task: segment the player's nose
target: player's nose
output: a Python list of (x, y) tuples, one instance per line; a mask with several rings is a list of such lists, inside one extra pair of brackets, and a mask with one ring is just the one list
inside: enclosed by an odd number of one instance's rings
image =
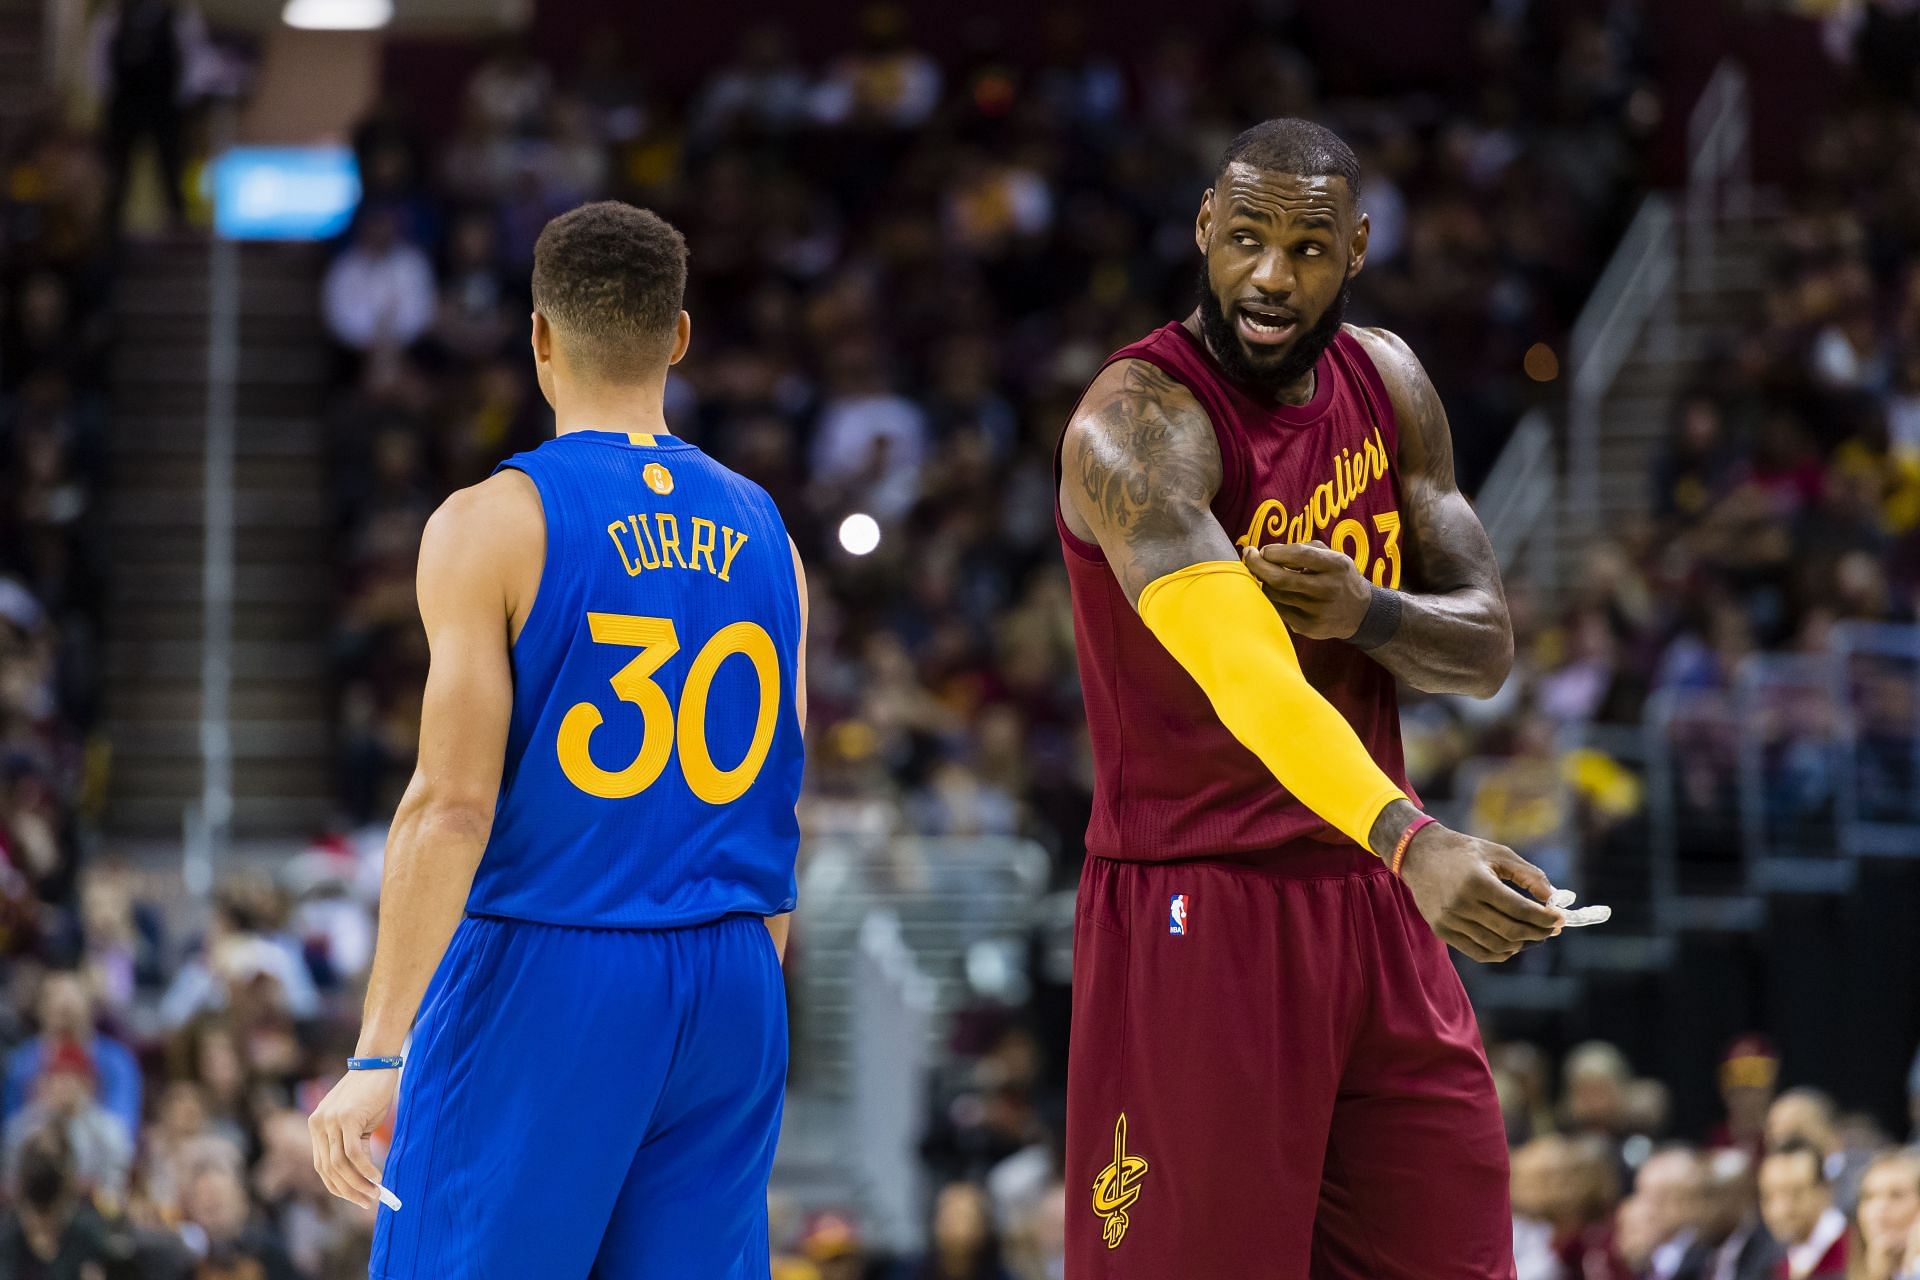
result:
[(1294, 290), (1296, 279), (1287, 252), (1275, 249), (1262, 254), (1256, 262), (1251, 284), (1265, 297), (1280, 301), (1288, 297)]

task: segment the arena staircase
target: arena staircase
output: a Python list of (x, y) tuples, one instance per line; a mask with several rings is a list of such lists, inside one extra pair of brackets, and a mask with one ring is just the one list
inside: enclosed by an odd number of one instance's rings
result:
[[(106, 642), (110, 764), (105, 825), (117, 837), (178, 838), (195, 817), (203, 776), (203, 651), (209, 618), (205, 574), (212, 246), (202, 238), (176, 238), (126, 245), (118, 282), (108, 501), (113, 546)], [(240, 321), (234, 373), (232, 650), (230, 708), (234, 836), (244, 839), (311, 835), (331, 813), (332, 769), (326, 676), (332, 589), (328, 576), (329, 515), (320, 410), (326, 371), (317, 307), (320, 258), (311, 246), (236, 245)]]

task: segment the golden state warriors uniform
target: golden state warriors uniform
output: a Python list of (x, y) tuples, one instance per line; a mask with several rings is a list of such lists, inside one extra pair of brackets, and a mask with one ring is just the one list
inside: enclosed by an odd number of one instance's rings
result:
[(404, 1206), (379, 1211), (370, 1275), (440, 1280), (766, 1276), (769, 1265), (764, 1197), (779, 1128), (787, 1055), (786, 1013), (778, 959), (763, 919), (793, 908), (803, 749), (795, 702), (801, 612), (787, 532), (767, 493), (673, 436), (569, 432), (507, 461), (536, 484), (546, 521), (546, 557), (537, 595), (513, 649), (514, 703), (497, 814), (462, 923), (427, 992), (408, 1053), (384, 1183)]

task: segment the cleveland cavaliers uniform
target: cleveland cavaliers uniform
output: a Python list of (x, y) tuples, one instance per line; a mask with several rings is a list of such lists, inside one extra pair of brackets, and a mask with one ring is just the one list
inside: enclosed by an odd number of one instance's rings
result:
[[(1447, 952), (1388, 869), (1283, 790), (1266, 766), (1224, 728), (1201, 689), (1137, 617), (1099, 548), (1078, 538), (1055, 511), (1072, 589), (1077, 649), (1097, 775), (1077, 912), (1068, 1135), (1068, 1273), (1072, 1280), (1346, 1280), (1504, 1280), (1512, 1274), (1505, 1137), (1473, 1014)], [(1349, 555), (1373, 584), (1400, 587), (1405, 556), (1395, 470), (1399, 438), (1390, 399), (1361, 341), (1343, 330), (1318, 361), (1313, 400), (1299, 407), (1258, 401), (1228, 379), (1197, 337), (1175, 322), (1110, 357), (1149, 362), (1190, 390), (1214, 427), (1223, 471), (1212, 512), (1240, 547), (1318, 540)], [(1352, 644), (1294, 637), (1305, 677), (1348, 720), (1378, 765), (1407, 792), (1393, 676)]]

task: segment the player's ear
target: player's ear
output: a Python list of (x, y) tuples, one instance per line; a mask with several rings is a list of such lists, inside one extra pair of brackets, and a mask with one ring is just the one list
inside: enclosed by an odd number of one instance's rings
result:
[(1209, 188), (1204, 192), (1196, 219), (1195, 232), (1196, 245), (1204, 256), (1208, 251), (1211, 237), (1213, 188)]
[(1356, 229), (1350, 244), (1347, 274), (1349, 279), (1358, 274), (1364, 265), (1370, 236), (1370, 220), (1365, 213), (1358, 214)]
[(552, 356), (552, 332), (545, 316), (536, 310), (532, 313), (530, 343), (536, 365), (550, 363)]
[(674, 342), (668, 361), (669, 366), (679, 363), (685, 357), (690, 345), (691, 323), (689, 313), (683, 309), (679, 313), (676, 323)]

